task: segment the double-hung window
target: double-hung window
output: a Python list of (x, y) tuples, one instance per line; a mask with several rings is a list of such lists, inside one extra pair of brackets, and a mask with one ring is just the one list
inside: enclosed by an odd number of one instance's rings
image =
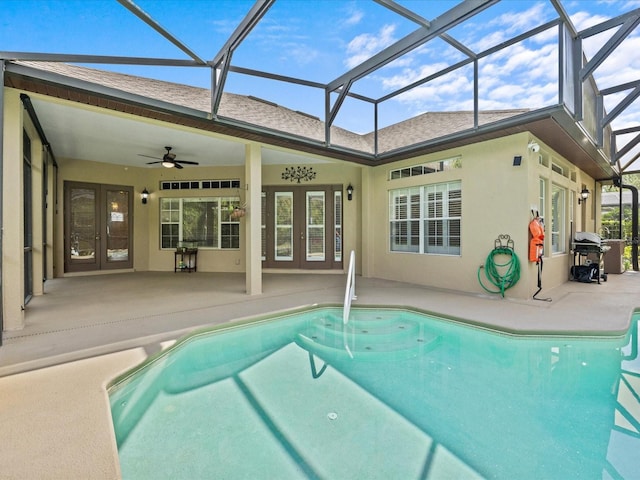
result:
[(425, 192), (424, 199), (424, 219), (425, 253), (460, 255), (461, 237), (461, 181), (447, 183), (442, 183), (423, 187)]
[(231, 218), (231, 213), (240, 200), (236, 197), (209, 197), (205, 198), (161, 198), (161, 248), (176, 248), (180, 242), (190, 242), (201, 248), (238, 249), (240, 245), (239, 238), (240, 225), (238, 220)]
[(420, 252), (420, 226), (421, 214), (420, 210), (421, 202), (421, 187), (415, 187), (413, 188), (390, 191), (390, 243), (392, 251), (415, 252)]
[(390, 251), (423, 253), (432, 254), (459, 255), (461, 246), (461, 220), (462, 208), (461, 181), (449, 182), (390, 191)]

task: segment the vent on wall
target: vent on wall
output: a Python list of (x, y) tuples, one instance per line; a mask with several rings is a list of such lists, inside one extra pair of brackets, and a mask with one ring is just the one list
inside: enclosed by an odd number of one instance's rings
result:
[(197, 190), (220, 189), (235, 189), (240, 188), (240, 179), (232, 179), (230, 180), (195, 180), (167, 181), (160, 182), (160, 190)]

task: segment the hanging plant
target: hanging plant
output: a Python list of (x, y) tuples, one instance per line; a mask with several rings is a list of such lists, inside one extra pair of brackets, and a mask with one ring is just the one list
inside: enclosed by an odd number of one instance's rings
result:
[(231, 206), (229, 207), (230, 211), (230, 218), (233, 219), (238, 219), (245, 216), (246, 214), (246, 207), (247, 206), (244, 205), (240, 206)]
[(244, 208), (238, 208), (240, 207), (236, 208), (233, 208), (235, 209), (231, 212), (230, 217), (233, 219), (237, 219), (242, 217), (245, 216), (246, 212)]

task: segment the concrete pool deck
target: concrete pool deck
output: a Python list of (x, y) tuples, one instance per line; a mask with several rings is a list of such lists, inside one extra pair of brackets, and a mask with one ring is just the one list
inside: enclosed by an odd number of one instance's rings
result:
[[(0, 351), (0, 434), (4, 440), (0, 449), (0, 479), (119, 478), (120, 473), (105, 387), (114, 377), (132, 367), (194, 328), (319, 303), (343, 303), (345, 275), (264, 273), (263, 295), (251, 296), (244, 294), (244, 274), (127, 273), (54, 279), (46, 282), (45, 295), (33, 298), (27, 308), (27, 324), (23, 330), (5, 333)], [(562, 333), (566, 332), (610, 335), (626, 331), (633, 311), (640, 306), (640, 273), (628, 272), (621, 275), (611, 275), (601, 285), (569, 282), (555, 289), (541, 292), (540, 298), (550, 297), (552, 301), (502, 299), (499, 295), (470, 295), (432, 289), (404, 283), (358, 277), (356, 281), (357, 305), (391, 305), (410, 306), (445, 315), (468, 319), (510, 331)]]

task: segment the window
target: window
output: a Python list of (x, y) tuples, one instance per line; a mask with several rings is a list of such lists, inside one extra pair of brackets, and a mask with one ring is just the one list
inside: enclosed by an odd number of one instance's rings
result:
[(544, 221), (545, 216), (546, 196), (546, 180), (543, 178), (539, 178), (539, 200), (538, 205), (539, 211), (537, 212)]
[(390, 211), (390, 232), (391, 242), (391, 251), (420, 252), (420, 205), (421, 187), (414, 188), (396, 190), (391, 192)]
[(334, 227), (335, 231), (334, 252), (334, 261), (338, 262), (342, 260), (342, 191), (334, 191)]
[(176, 248), (179, 242), (190, 242), (201, 248), (239, 249), (239, 221), (230, 217), (233, 207), (239, 205), (239, 199), (235, 197), (211, 197), (207, 198), (161, 198), (161, 248)]
[(426, 195), (425, 202), (425, 218), (424, 222), (425, 240), (425, 253), (433, 253), (455, 255), (459, 255), (461, 242), (461, 186), (460, 182), (449, 183), (424, 186)]
[(397, 251), (434, 254), (459, 255), (461, 250), (461, 181), (452, 182), (395, 190), (390, 192), (390, 251)]
[(564, 228), (565, 222), (565, 200), (566, 190), (555, 184), (552, 187), (552, 210), (551, 214), (552, 218), (551, 227), (552, 233), (551, 237), (552, 249), (552, 253), (565, 253), (565, 232)]
[(419, 175), (423, 175), (460, 168), (462, 168), (462, 161), (460, 156), (451, 158), (433, 161), (423, 164), (406, 167), (389, 171), (389, 178), (391, 180), (410, 177)]

